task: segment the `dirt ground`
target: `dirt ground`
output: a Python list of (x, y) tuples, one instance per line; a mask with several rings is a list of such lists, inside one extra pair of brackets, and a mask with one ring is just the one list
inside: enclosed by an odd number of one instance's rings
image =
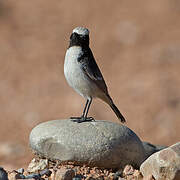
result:
[[(72, 29), (78, 26), (84, 26), (90, 29), (91, 48), (108, 86), (110, 94), (125, 117), (127, 121), (126, 125), (134, 131), (143, 141), (147, 141), (155, 144), (170, 145), (180, 140), (180, 123), (179, 123), (180, 111), (180, 23), (179, 19), (180, 15), (180, 3), (178, 0), (140, 1), (130, 1), (126, 0), (116, 1), (110, 1), (106, 0), (102, 1), (86, 1), (82, 0), (76, 1), (56, 0), (52, 1), (42, 0), (21, 1), (13, 0), (1, 0), (0, 3), (0, 165), (9, 170), (15, 168), (26, 167), (32, 156), (28, 143), (29, 133), (33, 127), (42, 122), (55, 119), (64, 119), (74, 115), (80, 115), (83, 109), (85, 100), (77, 94), (68, 86), (63, 73), (64, 56)], [(90, 115), (96, 119), (100, 119), (118, 122), (117, 118), (108, 106), (104, 103), (98, 100), (94, 100), (90, 110)]]

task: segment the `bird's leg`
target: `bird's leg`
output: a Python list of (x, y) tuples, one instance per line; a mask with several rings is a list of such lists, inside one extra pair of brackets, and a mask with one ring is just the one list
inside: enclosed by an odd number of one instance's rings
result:
[(87, 106), (89, 102), (89, 100), (87, 99), (84, 110), (83, 109), (83, 113), (82, 116), (78, 117), (70, 117), (70, 119), (73, 119), (71, 120), (76, 122), (76, 120), (82, 120), (84, 118), (87, 107)]
[(85, 117), (86, 110), (88, 106), (89, 102), (90, 103), (88, 99), (87, 99), (84, 110), (83, 109), (83, 113), (81, 117), (81, 118), (84, 117)]
[(92, 102), (92, 98), (89, 99), (91, 100), (87, 99), (87, 101), (85, 107), (83, 111), (83, 115), (80, 117), (72, 117), (70, 118), (74, 120), (71, 121), (75, 122), (79, 122), (78, 123), (89, 121), (93, 121), (95, 119), (92, 117), (87, 117), (90, 106)]
[(93, 121), (95, 119), (92, 117), (87, 117), (90, 106), (92, 102), (92, 97), (90, 97), (89, 104), (88, 102), (86, 113), (85, 111), (84, 117), (84, 121)]

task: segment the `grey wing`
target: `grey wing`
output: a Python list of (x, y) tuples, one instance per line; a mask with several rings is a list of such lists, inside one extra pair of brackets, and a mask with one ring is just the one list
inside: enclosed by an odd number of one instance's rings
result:
[(81, 68), (92, 81), (105, 93), (107, 94), (108, 92), (107, 87), (105, 83), (104, 79), (97, 64), (96, 63), (96, 62), (90, 49), (89, 49), (88, 53), (84, 53), (80, 58)]

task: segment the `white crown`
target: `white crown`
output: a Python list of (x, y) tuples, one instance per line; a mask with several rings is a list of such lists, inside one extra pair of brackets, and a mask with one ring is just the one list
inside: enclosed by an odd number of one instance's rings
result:
[(76, 33), (82, 35), (89, 35), (89, 30), (87, 28), (81, 27), (75, 27), (77, 28), (73, 29), (73, 33)]

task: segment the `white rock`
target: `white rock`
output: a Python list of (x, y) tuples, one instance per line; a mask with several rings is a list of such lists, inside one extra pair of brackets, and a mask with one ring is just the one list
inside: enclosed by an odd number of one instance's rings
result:
[(180, 178), (180, 142), (178, 143), (160, 151), (155, 153), (152, 155), (141, 165), (140, 170), (143, 175), (144, 176), (153, 175), (154, 178), (160, 180), (179, 180)]
[(48, 160), (46, 159), (40, 159), (38, 160), (34, 158), (34, 160), (33, 158), (29, 165), (27, 169), (27, 171), (31, 173), (38, 172), (42, 170), (43, 170), (48, 167)]

